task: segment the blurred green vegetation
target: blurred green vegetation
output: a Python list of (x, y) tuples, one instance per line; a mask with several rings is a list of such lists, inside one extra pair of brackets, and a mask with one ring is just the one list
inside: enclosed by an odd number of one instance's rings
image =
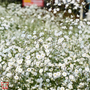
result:
[(22, 0), (0, 0), (0, 5), (1, 5), (5, 7), (9, 6), (7, 5), (11, 3), (21, 4), (22, 2)]

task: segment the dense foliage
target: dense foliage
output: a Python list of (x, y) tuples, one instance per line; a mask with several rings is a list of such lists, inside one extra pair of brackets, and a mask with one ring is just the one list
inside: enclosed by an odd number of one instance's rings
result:
[[(59, 7), (54, 10), (54, 13), (49, 11), (42, 9), (36, 6), (32, 6), (24, 8), (21, 8), (20, 5), (12, 4), (10, 4), (6, 9), (0, 6), (0, 81), (8, 81), (9, 83), (9, 90), (90, 90), (90, 22), (85, 19), (82, 22), (78, 19), (73, 19), (74, 15), (71, 15), (71, 18), (67, 17), (63, 19), (64, 12), (57, 13), (55, 16), (55, 11), (59, 11)], [(71, 9), (69, 9), (67, 13), (71, 13)]]

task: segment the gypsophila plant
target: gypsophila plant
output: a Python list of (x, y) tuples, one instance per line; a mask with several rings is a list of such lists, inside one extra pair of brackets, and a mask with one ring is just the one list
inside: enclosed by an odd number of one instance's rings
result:
[[(56, 14), (58, 15), (54, 15), (53, 12), (50, 12), (44, 9), (42, 9), (34, 5), (29, 7), (23, 8), (19, 7), (21, 5), (11, 4), (6, 9), (2, 7), (0, 9), (0, 81), (5, 81), (9, 82), (9, 90), (90, 90), (90, 22), (85, 19), (82, 22), (78, 19), (73, 19), (74, 15), (71, 15), (71, 18), (67, 17), (63, 20), (63, 12), (59, 13)], [(70, 9), (69, 12), (71, 12)]]

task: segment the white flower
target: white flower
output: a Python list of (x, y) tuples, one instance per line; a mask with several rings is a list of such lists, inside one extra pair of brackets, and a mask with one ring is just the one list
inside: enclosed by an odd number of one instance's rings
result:
[(84, 85), (83, 81), (82, 83), (81, 81), (79, 84), (79, 87), (83, 87)]
[(83, 32), (80, 30), (79, 33), (80, 34)]
[(66, 26), (62, 26), (62, 29), (67, 29), (67, 27)]
[(51, 78), (52, 77), (52, 73), (47, 73), (47, 75)]
[(14, 77), (15, 80), (18, 80), (19, 78), (16, 74)]
[(42, 83), (43, 79), (41, 78), (36, 80), (38, 83)]
[(16, 69), (16, 73), (17, 72), (21, 73), (22, 72), (22, 68), (19, 67), (19, 65)]
[(74, 28), (71, 26), (68, 28), (71, 30)]
[(61, 9), (57, 8), (57, 12), (58, 11)]
[(49, 49), (46, 49), (45, 51), (47, 55), (47, 57), (50, 53)]
[(57, 90), (61, 90), (60, 87), (57, 87)]
[(74, 89), (73, 88), (72, 84), (68, 84), (68, 88), (70, 89)]
[(22, 64), (23, 59), (19, 59), (21, 60), (17, 60), (17, 62), (18, 64)]
[(64, 72), (62, 74), (64, 77), (68, 75), (66, 74), (68, 73)]
[(74, 73), (75, 71), (75, 74), (77, 74), (79, 73), (79, 70), (75, 69)]
[(28, 68), (27, 71), (30, 72), (31, 72), (31, 68)]
[(41, 59), (41, 55), (37, 54), (36, 57), (37, 59)]
[(74, 65), (72, 64), (70, 64), (70, 68), (73, 69)]
[(88, 20), (87, 24), (90, 25), (90, 22)]
[(59, 38), (58, 40), (58, 44), (63, 43), (61, 42), (65, 39), (63, 38)]
[(25, 60), (26, 64), (29, 65), (31, 64), (31, 60)]
[(63, 43), (62, 46), (63, 48), (66, 47), (66, 43)]
[(56, 78), (57, 78), (57, 73), (53, 73), (53, 77)]
[(18, 90), (22, 90), (20, 87)]
[(50, 82), (50, 79), (46, 79), (46, 82)]
[(41, 53), (41, 58), (45, 58), (45, 53)]
[(0, 19), (3, 20), (4, 20), (4, 17), (1, 17)]
[(75, 79), (76, 78), (72, 75), (69, 75), (69, 78), (74, 81)]
[(53, 13), (57, 13), (57, 9), (56, 11), (55, 9)]
[(40, 37), (44, 35), (44, 32), (40, 32), (39, 37), (40, 35)]
[(26, 59), (30, 59), (30, 55), (28, 55), (27, 54)]
[(51, 41), (52, 39), (50, 36), (47, 40), (47, 41)]
[(64, 69), (65, 67), (65, 63), (63, 63), (62, 65), (61, 63), (61, 68)]
[(0, 27), (0, 30), (4, 30), (4, 27)]
[(72, 10), (70, 9), (69, 8), (68, 13), (72, 13)]
[(69, 35), (72, 34), (72, 31), (69, 31)]
[(8, 62), (8, 66), (11, 67), (15, 64), (12, 62)]
[(39, 72), (41, 75), (43, 71), (43, 69), (40, 69)]
[(52, 8), (49, 8), (49, 11), (52, 11)]
[(7, 73), (6, 75), (7, 77), (11, 77), (12, 75), (12, 73)]
[(22, 52), (22, 48), (18, 48), (18, 51), (21, 52)]
[(36, 44), (36, 48), (39, 48), (39, 44)]
[(43, 41), (40, 37), (39, 42), (41, 42), (42, 44)]
[(85, 57), (89, 57), (89, 55), (87, 53), (83, 53), (82, 56)]
[(59, 72), (57, 72), (57, 77), (60, 77), (61, 73)]
[(8, 53), (8, 57), (12, 57), (12, 54), (10, 53)]
[(85, 71), (89, 72), (90, 68), (89, 70), (89, 67), (85, 67)]
[(61, 87), (60, 90), (65, 90), (65, 88), (63, 87)]
[(45, 49), (48, 49), (49, 45), (48, 47), (48, 44), (45, 44), (43, 45)]

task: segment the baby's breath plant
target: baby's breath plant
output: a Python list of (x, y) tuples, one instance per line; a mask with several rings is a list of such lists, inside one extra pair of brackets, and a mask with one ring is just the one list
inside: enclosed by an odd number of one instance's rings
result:
[(53, 14), (54, 13), (38, 7), (35, 5), (29, 7), (23, 8), (20, 7), (20, 5), (14, 4), (9, 4), (7, 8), (7, 9), (2, 7), (0, 11), (0, 81), (10, 82), (9, 83), (9, 90), (90, 90), (90, 29), (89, 31), (90, 26), (90, 22), (85, 19), (81, 21), (77, 18), (78, 19), (73, 19), (74, 15), (71, 15), (71, 18), (67, 17), (63, 19), (63, 13), (57, 13), (57, 15)]

